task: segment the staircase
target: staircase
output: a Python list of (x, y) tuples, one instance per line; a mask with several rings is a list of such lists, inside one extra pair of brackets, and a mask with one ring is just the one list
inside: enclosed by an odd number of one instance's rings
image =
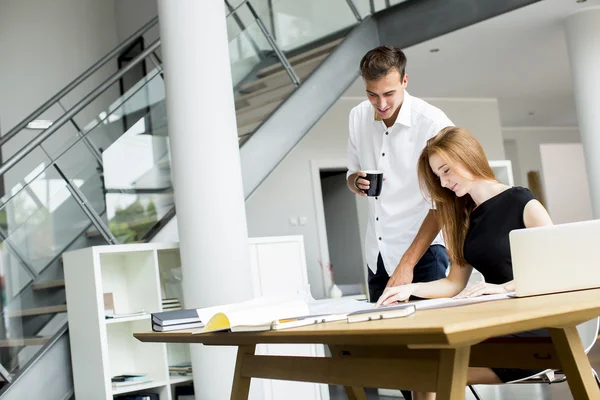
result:
[[(3, 274), (2, 317), (0, 324), (0, 375), (4, 384), (0, 397), (8, 399), (38, 398), (67, 400), (73, 396), (68, 345), (67, 312), (61, 257), (64, 251), (101, 244), (147, 242), (175, 216), (173, 188), (170, 175), (170, 155), (159, 39), (141, 50), (133, 51), (138, 40), (158, 25), (156, 18), (149, 22), (0, 139), (0, 147), (17, 135), (31, 136), (34, 120), (43, 119), (49, 109), (59, 107), (63, 110), (50, 126), (35, 131), (34, 138), (0, 166), (0, 176), (18, 177), (18, 181), (5, 180), (6, 191), (0, 202), (1, 270)], [(504, 2), (474, 0), (457, 3), (435, 0), (387, 1), (376, 10), (373, 1), (339, 0), (328, 2), (320, 14), (336, 13), (337, 18), (331, 27), (311, 26), (322, 34), (311, 38), (312, 31), (302, 32), (292, 39), (282, 28), (275, 35), (266, 26), (273, 9), (257, 9), (247, 0), (234, 7), (229, 4), (228, 27), (244, 191), (247, 198), (358, 76), (358, 62), (365, 52), (381, 43), (392, 43), (400, 47), (406, 47), (537, 1), (523, 0)], [(101, 73), (122, 54), (131, 55), (131, 61), (73, 104), (65, 106), (65, 97), (92, 75)], [(278, 0), (272, 7), (288, 5), (294, 0)], [(123, 82), (137, 82), (127, 87)]]

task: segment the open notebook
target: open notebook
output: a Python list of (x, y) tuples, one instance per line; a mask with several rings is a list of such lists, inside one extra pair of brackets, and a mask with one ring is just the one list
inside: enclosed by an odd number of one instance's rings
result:
[(371, 304), (354, 300), (341, 302), (319, 301), (307, 302), (304, 298), (297, 296), (290, 297), (265, 297), (251, 300), (246, 302), (206, 308), (196, 310), (201, 321), (206, 321), (204, 328), (193, 332), (196, 334), (229, 330), (233, 332), (263, 331), (284, 329), (321, 323), (345, 320), (348, 314), (354, 311), (373, 308)]

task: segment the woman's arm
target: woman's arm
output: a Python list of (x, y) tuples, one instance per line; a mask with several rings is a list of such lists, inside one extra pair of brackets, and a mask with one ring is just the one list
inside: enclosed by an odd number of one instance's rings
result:
[(526, 228), (538, 227), (543, 226), (554, 225), (547, 211), (544, 207), (539, 201), (535, 200), (530, 200), (526, 205), (524, 209), (523, 216), (523, 220)]
[(423, 283), (416, 283), (386, 288), (382, 295), (377, 302), (377, 306), (384, 305), (388, 305), (397, 302), (407, 301), (411, 295), (417, 296), (423, 298), (435, 298), (452, 297), (465, 288), (472, 271), (472, 266), (467, 265), (465, 266), (451, 266), (448, 277), (435, 281)]

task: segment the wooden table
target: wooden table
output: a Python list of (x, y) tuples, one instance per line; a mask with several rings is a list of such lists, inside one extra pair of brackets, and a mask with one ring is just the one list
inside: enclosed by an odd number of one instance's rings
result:
[[(231, 398), (235, 400), (247, 399), (251, 377), (344, 385), (350, 399), (366, 399), (363, 387), (435, 391), (439, 400), (464, 400), (468, 366), (478, 367), (563, 369), (574, 399), (600, 399), (600, 391), (593, 376), (589, 362), (576, 329), (577, 324), (600, 315), (600, 288), (566, 293), (489, 302), (450, 308), (421, 311), (404, 318), (350, 324), (342, 321), (281, 331), (246, 333), (220, 333), (193, 335), (189, 332), (147, 333), (135, 333), (135, 337), (144, 342), (202, 343), (206, 345), (239, 346)], [(325, 344), (330, 347), (333, 357), (304, 357), (255, 355), (255, 346), (261, 343), (312, 343)], [(550, 328), (551, 339), (520, 340), (490, 339), (502, 335), (539, 328)]]

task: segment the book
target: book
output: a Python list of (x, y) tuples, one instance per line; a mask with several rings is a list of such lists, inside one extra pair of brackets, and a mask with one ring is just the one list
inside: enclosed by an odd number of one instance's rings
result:
[(484, 302), (508, 299), (512, 298), (514, 291), (509, 293), (505, 293), (490, 295), (483, 295), (475, 297), (458, 299), (459, 298), (437, 298), (424, 300), (412, 301), (404, 304), (413, 304), (417, 310), (425, 310), (441, 308), (446, 308), (467, 305)]
[(141, 394), (123, 395), (114, 397), (114, 400), (159, 400), (159, 395), (156, 393), (149, 393), (145, 394)]
[(181, 310), (165, 311), (160, 312), (152, 313), (152, 323), (163, 327), (173, 325), (193, 323), (197, 323), (202, 322), (200, 318), (196, 309), (185, 309)]
[(347, 314), (322, 314), (320, 315), (310, 315), (295, 317), (278, 319), (264, 324), (242, 325), (236, 326), (234, 331), (243, 331), (247, 332), (254, 331), (258, 331), (279, 330), (311, 325), (329, 322), (333, 322), (347, 319)]
[(180, 375), (188, 376), (192, 374), (192, 368), (191, 363), (187, 362), (188, 363), (177, 364), (169, 366), (169, 373), (172, 375), (177, 375), (182, 376)]
[(416, 308), (414, 304), (409, 304), (396, 305), (369, 309), (357, 311), (348, 314), (347, 319), (349, 323), (361, 322), (387, 319), (405, 317), (416, 312)]
[(167, 332), (179, 330), (186, 330), (202, 328), (205, 326), (202, 322), (193, 322), (191, 323), (184, 323), (180, 324), (168, 325), (164, 326), (153, 323), (152, 326), (152, 330), (156, 332)]
[(204, 327), (201, 331), (196, 333), (204, 333), (222, 331), (238, 332), (271, 330), (274, 322), (279, 320), (292, 319), (310, 315), (309, 307), (305, 300), (296, 296), (284, 298), (275, 297), (271, 298), (264, 297), (240, 303), (231, 304), (222, 306), (211, 307), (197, 310), (199, 316), (201, 321), (206, 321)]
[(116, 388), (126, 386), (149, 382), (153, 380), (145, 374), (124, 374), (122, 375), (113, 376), (111, 379), (112, 386)]

